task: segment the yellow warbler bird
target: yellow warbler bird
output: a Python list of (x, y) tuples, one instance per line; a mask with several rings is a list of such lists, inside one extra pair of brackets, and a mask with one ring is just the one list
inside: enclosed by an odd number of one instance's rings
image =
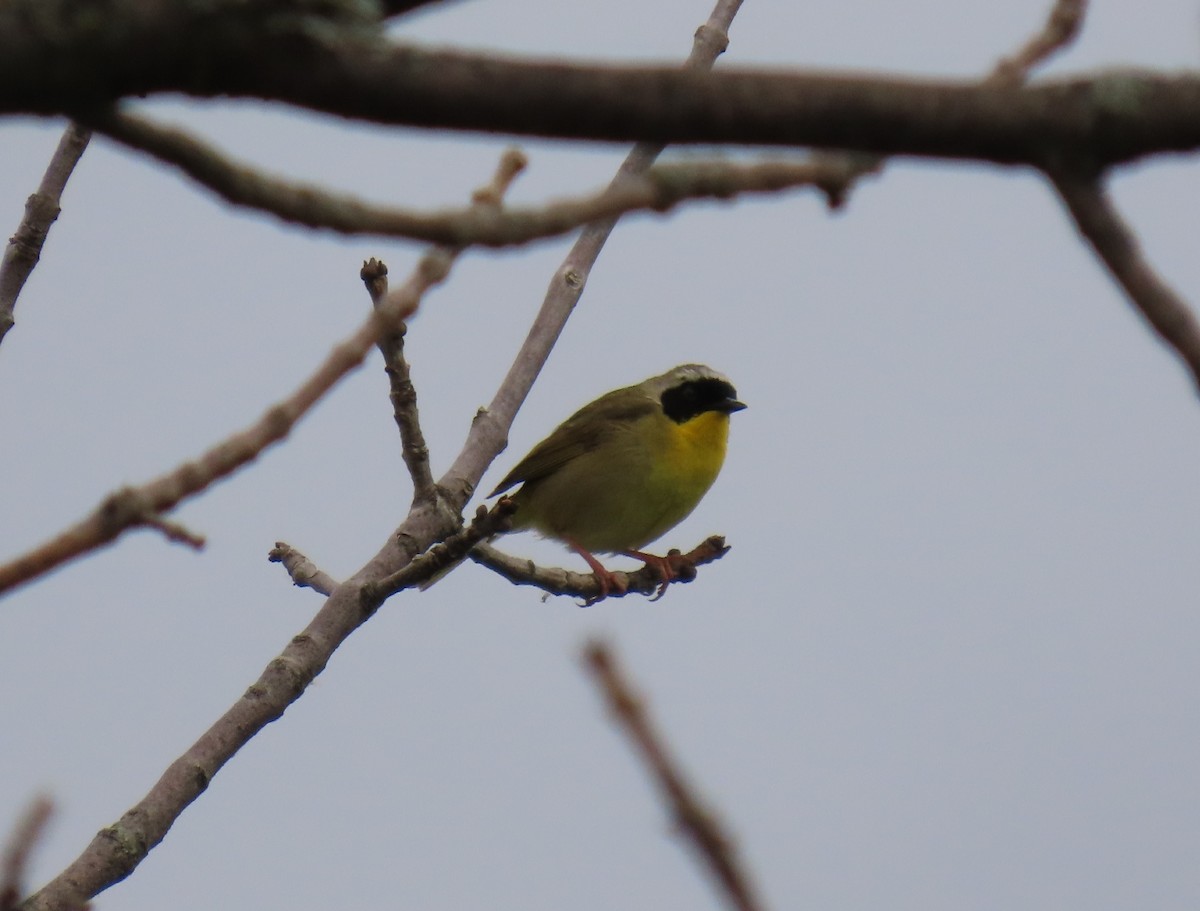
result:
[(739, 399), (729, 379), (705, 365), (686, 364), (632, 386), (609, 392), (580, 409), (543, 440), (504, 477), (490, 497), (522, 484), (512, 497), (515, 507), (513, 530), (531, 529), (562, 542), (583, 557), (594, 572), (602, 598), (621, 584), (593, 555), (597, 552), (629, 555), (657, 568), (665, 585), (676, 575), (667, 560), (640, 550), (678, 524), (693, 511), (717, 477), (725, 457), (730, 415), (747, 407)]

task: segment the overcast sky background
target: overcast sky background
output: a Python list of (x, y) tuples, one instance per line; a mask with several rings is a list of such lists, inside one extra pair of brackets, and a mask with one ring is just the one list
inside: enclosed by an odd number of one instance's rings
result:
[[(831, 215), (811, 193), (627, 219), (615, 233), (485, 487), (572, 410), (601, 393), (692, 360), (726, 371), (751, 409), (735, 416), (727, 467), (701, 508), (657, 546), (690, 548), (712, 532), (728, 535), (732, 553), (653, 605), (636, 596), (583, 610), (467, 565), (429, 592), (396, 597), (343, 647), (301, 701), (236, 756), (130, 879), (98, 897), (97, 909), (218, 908), (705, 908), (718, 904), (579, 666), (580, 645), (596, 634), (613, 640), (686, 768), (733, 832), (770, 907), (839, 909), (1194, 908), (1200, 899), (1200, 714), (1197, 697), (1200, 404), (1182, 367), (1148, 332), (1083, 246), (1045, 183), (1026, 171), (899, 161)], [(84, 156), (0, 354), (0, 560), (76, 521), (114, 487), (155, 477), (257, 417), (359, 323), (369, 306), (357, 269), (372, 254), (404, 277), (421, 248), (393, 241), (340, 239), (227, 208), (165, 168), (97, 139)], [(359, 568), (403, 517), (410, 494), (378, 354), (305, 419), (288, 443), (175, 513), (211, 543), (199, 556), (143, 531), (0, 601), (0, 830), (40, 791), (53, 795), (59, 811), (34, 860), (34, 885), (49, 879), (127, 808), (242, 692), (322, 603), (265, 558), (275, 540), (287, 540), (339, 578)], [(1041, 25), (1049, 2), (746, 2), (722, 65), (765, 64), (969, 77), (981, 74)], [(356, 126), (251, 104), (156, 103), (144, 107), (276, 172), (403, 204), (460, 205), (491, 173), (503, 140)], [(451, 462), (474, 414), (500, 383), (569, 239), (514, 253), (467, 255), (412, 323), (408, 348), (436, 474)], [(413, 18), (397, 32), (432, 43), (595, 59), (682, 60), (709, 1), (474, 0)], [(1113, 191), (1158, 268), (1191, 301), (1200, 301), (1200, 170), (1186, 158), (1123, 171)], [(1200, 50), (1200, 13), (1193, 2), (1098, 0), (1077, 43), (1049, 72), (1113, 66), (1194, 67)], [(525, 141), (532, 163), (510, 198), (527, 203), (602, 186), (625, 150)], [(61, 122), (0, 121), (0, 223), (11, 234), (59, 136)], [(560, 547), (521, 534), (503, 546), (547, 563), (584, 568)]]

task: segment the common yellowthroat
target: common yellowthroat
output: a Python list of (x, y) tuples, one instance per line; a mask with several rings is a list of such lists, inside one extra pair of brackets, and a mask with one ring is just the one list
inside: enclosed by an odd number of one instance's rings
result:
[(521, 483), (514, 495), (513, 530), (531, 529), (562, 542), (585, 559), (597, 578), (601, 599), (620, 584), (593, 554), (597, 552), (629, 555), (657, 568), (665, 586), (675, 575), (667, 559), (640, 551), (690, 515), (715, 480), (725, 459), (730, 415), (745, 408), (728, 378), (705, 365), (685, 364), (635, 385), (609, 392), (580, 409), (540, 442), (508, 473), (489, 496), (500, 494)]

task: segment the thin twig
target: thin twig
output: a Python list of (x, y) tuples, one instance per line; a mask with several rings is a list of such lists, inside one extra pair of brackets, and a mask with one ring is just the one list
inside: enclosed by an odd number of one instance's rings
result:
[[(402, 457), (413, 484), (413, 503), (431, 503), (436, 497), (436, 488), (430, 465), (430, 454), (420, 426), (416, 389), (411, 380), (411, 374), (404, 352), (404, 342), (407, 330), (406, 324), (401, 324), (395, 331), (384, 334), (378, 341), (390, 387), (389, 397), (393, 407), (393, 416), (401, 437)], [(375, 306), (382, 305), (387, 293), (387, 266), (382, 262), (372, 257), (363, 264), (360, 274)]]
[[(394, 418), (401, 436), (403, 458), (413, 483), (413, 505), (432, 505), (438, 494), (430, 467), (429, 451), (420, 426), (416, 392), (404, 351), (406, 325), (402, 323), (393, 331), (382, 334), (378, 343), (389, 379)], [(510, 148), (503, 155), (490, 183), (474, 192), (470, 212), (496, 211), (514, 180), (526, 166), (527, 159), (521, 150)], [(360, 275), (376, 308), (386, 306), (389, 296), (386, 264), (373, 258), (364, 263)], [(418, 262), (417, 272), (448, 271), (464, 247), (432, 247)]]
[(717, 882), (730, 906), (741, 911), (756, 911), (762, 907), (751, 879), (743, 868), (733, 843), (711, 810), (707, 808), (670, 753), (663, 737), (652, 722), (636, 689), (619, 666), (611, 648), (603, 642), (593, 640), (584, 650), (584, 662), (605, 698), (612, 713), (646, 765), (683, 834), (691, 841)]
[[(531, 585), (553, 595), (563, 595), (583, 598), (586, 606), (591, 606), (602, 592), (594, 574), (577, 572), (559, 568), (539, 567), (530, 560), (511, 556), (485, 543), (477, 545), (467, 556), (473, 561), (487, 567), (516, 585)], [(730, 549), (722, 536), (711, 536), (687, 554), (672, 549), (666, 556), (676, 574), (669, 582), (686, 583), (695, 580), (697, 567), (721, 559)], [(612, 572), (613, 576), (627, 585), (623, 591), (617, 586), (606, 597), (617, 598), (632, 594), (653, 595), (662, 585), (662, 578), (654, 567), (648, 565), (634, 572)]]
[[(997, 62), (990, 74), (983, 79), (983, 84), (1014, 87), (1021, 85), (1027, 80), (1033, 68), (1067, 46), (1078, 34), (1081, 29), (1088, 0), (1056, 0), (1042, 29), (1032, 37), (1014, 54)], [(841, 186), (842, 195), (830, 197), (830, 205), (836, 207), (842, 205), (845, 197), (861, 177), (880, 174), (886, 166), (887, 156), (858, 152), (835, 152), (819, 151), (812, 156), (815, 162), (832, 166), (840, 163), (849, 174)]]
[(1135, 235), (1125, 223), (1111, 201), (1100, 176), (1089, 177), (1076, 173), (1060, 172), (1049, 175), (1078, 230), (1124, 291), (1127, 297), (1158, 335), (1173, 348), (1189, 369), (1194, 383), (1200, 390), (1200, 324), (1186, 303), (1154, 270), (1146, 260)]
[(331, 594), (338, 584), (334, 578), (320, 569), (309, 558), (287, 543), (281, 541), (276, 543), (268, 555), (269, 562), (281, 563), (291, 578), (295, 587), (307, 587), (327, 597)]
[(1026, 81), (1032, 69), (1069, 45), (1080, 32), (1087, 7), (1087, 0), (1056, 0), (1042, 30), (1032, 37), (1014, 55), (1002, 59), (998, 62), (989, 78), (998, 83), (1018, 85)]
[(272, 177), (255, 168), (235, 162), (214, 147), (179, 129), (164, 127), (130, 114), (111, 114), (93, 121), (104, 134), (172, 165), (231, 204), (268, 212), (286, 221), (352, 235), (364, 234), (406, 238), (450, 246), (507, 247), (567, 233), (589, 222), (637, 211), (666, 212), (689, 200), (728, 199), (738, 195), (772, 193), (804, 186), (820, 186), (844, 180), (844, 165), (820, 167), (810, 161), (769, 160), (751, 165), (725, 161), (696, 161), (656, 167), (599, 192), (534, 207), (509, 208), (478, 206), (430, 212), (377, 206), (353, 196)]
[(34, 799), (15, 827), (0, 862), (0, 911), (15, 911), (23, 893), (23, 884), (30, 854), (41, 836), (53, 811), (53, 805), (49, 798), (41, 796)]
[(14, 312), (16, 301), (33, 269), (36, 265), (52, 224), (59, 215), (61, 196), (67, 181), (87, 146), (92, 132), (72, 122), (65, 130), (49, 163), (38, 188), (26, 201), (24, 218), (9, 241), (0, 265), (0, 343), (14, 323)]

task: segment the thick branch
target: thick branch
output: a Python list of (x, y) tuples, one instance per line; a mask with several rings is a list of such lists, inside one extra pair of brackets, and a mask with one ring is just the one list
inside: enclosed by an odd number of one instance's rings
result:
[(72, 0), (9, 0), (0, 6), (0, 113), (72, 114), (125, 98), (173, 92), (202, 97), (264, 98), (378, 123), (596, 140), (790, 145), (1040, 165), (1079, 158), (1110, 165), (1161, 152), (1200, 148), (1200, 76), (1121, 71), (1027, 87), (773, 70), (726, 70), (710, 74), (667, 67), (612, 67), (555, 62), (533, 62), (396, 45), (372, 22), (322, 17), (320, 4), (243, 3), (236, 0), (184, 3), (173, 0), (113, 1), (110, 16), (100, 25)]

